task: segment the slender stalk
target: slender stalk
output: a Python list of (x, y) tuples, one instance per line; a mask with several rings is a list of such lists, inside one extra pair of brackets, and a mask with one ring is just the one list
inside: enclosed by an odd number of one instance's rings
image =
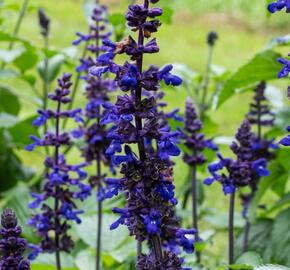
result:
[[(58, 234), (55, 229), (55, 250), (56, 268), (57, 270), (61, 270), (61, 261), (60, 256), (59, 243), (60, 239), (59, 238), (59, 234)], [(59, 192), (59, 187), (56, 187), (55, 190), (55, 199), (54, 204), (55, 218), (54, 220), (55, 224), (55, 228), (56, 228), (60, 226), (60, 221), (58, 216), (59, 204), (59, 200), (57, 196), (57, 195)], [(61, 105), (61, 101), (58, 102), (56, 121), (55, 125), (55, 134), (57, 138), (59, 137), (60, 133), (60, 129), (59, 116)], [(56, 145), (55, 148), (55, 154), (54, 161), (56, 166), (58, 166), (59, 160), (59, 145)]]
[(213, 50), (213, 46), (209, 45), (208, 50), (208, 56), (206, 68), (205, 75), (201, 89), (202, 89), (202, 95), (200, 107), (200, 117), (202, 121), (208, 106), (207, 101), (208, 90), (209, 86), (210, 78), (210, 69), (212, 61)]
[[(229, 240), (229, 255), (228, 259), (229, 261), (229, 265), (233, 264), (234, 262), (234, 238), (235, 240), (234, 231), (234, 218), (235, 200), (235, 192), (230, 195), (229, 218)], [(229, 270), (232, 270), (230, 267)]]
[[(150, 238), (150, 240), (154, 255), (157, 261), (162, 261), (163, 257), (163, 253), (161, 245), (161, 241), (159, 236), (155, 236)], [(146, 159), (146, 153), (144, 141), (143, 139), (139, 139), (138, 143), (139, 157), (142, 162)], [(142, 98), (142, 87), (138, 86), (135, 91), (135, 101), (137, 109), (140, 106)], [(139, 28), (138, 39), (138, 46), (140, 46), (144, 45), (144, 33), (142, 28)], [(137, 131), (142, 130), (142, 120), (139, 116), (135, 116), (135, 123)], [(137, 60), (137, 67), (140, 73), (142, 72), (143, 66), (143, 55), (141, 55)], [(137, 253), (138, 257), (141, 255), (141, 243), (138, 243)], [(144, 0), (144, 7), (147, 8), (149, 7), (149, 0)]]
[[(71, 95), (71, 101), (68, 106), (68, 110), (71, 110), (73, 107), (75, 99), (79, 84), (81, 76), (81, 73), (79, 72), (77, 72), (77, 74), (73, 87)], [(87, 54), (87, 48), (89, 41), (86, 41), (84, 47), (81, 58), (85, 58)], [(65, 128), (67, 124), (68, 119), (66, 117), (63, 122), (62, 128), (65, 129)]]
[(243, 247), (243, 252), (247, 252), (248, 250), (248, 243), (250, 228), (251, 224), (249, 218), (246, 218), (245, 226), (244, 231)]
[[(15, 27), (13, 31), (13, 37), (17, 37), (19, 30), (23, 20), (24, 16), (26, 12), (29, 1), (30, 0), (24, 0), (21, 8), (19, 12), (17, 21)], [(9, 43), (8, 48), (9, 51), (13, 49), (15, 40), (11, 40)], [(1, 67), (3, 68), (7, 65), (5, 64), (7, 63), (3, 62)]]
[[(102, 216), (103, 212), (102, 205), (102, 201), (98, 201), (97, 205), (98, 205), (97, 225), (97, 234), (96, 253), (96, 270), (100, 270), (101, 268), (101, 244), (102, 226)], [(97, 191), (99, 192), (101, 188), (101, 162), (99, 152), (96, 160), (97, 168), (97, 180), (98, 178)]]
[[(46, 110), (47, 108), (47, 97), (49, 90), (50, 84), (49, 86), (48, 74), (49, 64), (49, 60), (47, 56), (45, 56), (44, 61), (44, 70), (43, 87), (43, 110)], [(44, 38), (44, 46), (47, 51), (49, 48), (49, 39), (48, 35), (45, 35)], [(47, 123), (45, 123), (44, 128), (44, 133), (46, 133), (48, 128)], [(48, 149), (46, 146), (46, 154), (48, 154)]]
[[(197, 201), (197, 169), (195, 164), (192, 168), (192, 217), (193, 229), (194, 227), (197, 231), (197, 233), (195, 235), (195, 242), (197, 242), (199, 241), (198, 222)], [(196, 253), (197, 259), (197, 263), (200, 263), (201, 259), (201, 254), (198, 250)]]

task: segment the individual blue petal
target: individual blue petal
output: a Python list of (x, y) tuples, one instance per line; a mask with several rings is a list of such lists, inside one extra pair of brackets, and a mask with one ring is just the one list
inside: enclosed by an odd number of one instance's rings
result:
[(279, 143), (280, 144), (286, 146), (290, 146), (290, 135), (287, 135), (287, 136), (281, 139)]
[(267, 169), (267, 163), (266, 159), (262, 158), (257, 160), (252, 163), (252, 167), (260, 177), (268, 176), (269, 175), (269, 171)]
[(210, 185), (216, 180), (214, 178), (210, 177), (208, 178), (207, 178), (202, 182), (206, 185)]

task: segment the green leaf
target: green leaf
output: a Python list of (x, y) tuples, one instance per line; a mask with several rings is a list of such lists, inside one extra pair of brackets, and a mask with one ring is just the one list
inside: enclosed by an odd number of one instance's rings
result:
[(290, 268), (278, 265), (260, 265), (262, 266), (258, 266), (253, 269), (255, 270), (289, 270)]
[(78, 269), (83, 270), (95, 270), (95, 254), (94, 254), (88, 250), (84, 250), (80, 252), (79, 252), (76, 257), (75, 262)]
[(247, 252), (243, 254), (236, 260), (235, 264), (242, 264), (254, 267), (262, 264), (263, 262), (263, 261), (260, 255), (256, 252), (250, 251), (252, 252)]
[(4, 79), (13, 78), (18, 76), (18, 73), (15, 71), (11, 69), (3, 69), (1, 70), (0, 71), (0, 79)]
[(20, 103), (17, 96), (14, 94), (10, 88), (4, 86), (0, 86), (0, 113), (3, 112), (13, 115), (18, 115), (18, 114), (20, 110)]
[[(46, 268), (49, 269), (55, 269), (55, 265), (56, 265), (55, 260), (55, 255), (53, 254), (40, 254), (34, 262), (35, 265), (42, 265), (46, 267), (48, 267), (53, 266), (54, 268)], [(71, 270), (76, 270), (75, 265), (73, 257), (70, 255), (65, 253), (61, 253), (61, 257), (62, 269)]]
[[(105, 214), (103, 217), (103, 224), (102, 243), (102, 247), (103, 251), (107, 251), (110, 252), (119, 246), (125, 241), (128, 236), (127, 228), (121, 225), (118, 229), (110, 231), (109, 227), (118, 217), (114, 215), (109, 214)], [(79, 238), (80, 238), (88, 245), (92, 248), (95, 248), (96, 244), (96, 234), (92, 234), (92, 232), (96, 232), (97, 227), (96, 222), (97, 218), (96, 215), (92, 215), (88, 216), (82, 216), (82, 223), (78, 225), (74, 225), (74, 228)], [(114, 241), (110, 240), (114, 239)]]
[(163, 13), (161, 17), (160, 16), (160, 21), (166, 24), (170, 24), (172, 23), (172, 19), (174, 12), (172, 8), (168, 7), (163, 7)]
[(13, 144), (18, 145), (16, 146), (22, 147), (30, 143), (31, 141), (28, 137), (32, 134), (36, 135), (37, 133), (38, 135), (37, 128), (32, 125), (32, 121), (37, 117), (35, 116), (33, 116), (19, 122), (8, 130), (11, 136), (11, 137)]
[(14, 60), (14, 64), (18, 67), (21, 72), (23, 73), (29, 69), (33, 68), (37, 63), (38, 61), (38, 56), (34, 47), (28, 47), (24, 53), (23, 53)]
[(290, 268), (290, 232), (289, 227), (290, 213), (290, 209), (286, 209), (286, 210), (280, 213), (275, 219), (273, 227), (272, 236), (273, 245), (272, 246), (272, 252), (274, 253), (275, 261), (283, 265), (289, 266)]
[[(50, 83), (55, 80), (59, 73), (62, 65), (64, 64), (65, 60), (65, 56), (61, 54), (58, 54), (49, 59), (48, 58), (47, 75), (47, 82)], [(46, 73), (45, 61), (43, 61), (39, 64), (38, 69), (38, 71), (43, 81), (44, 79), (44, 82), (46, 77), (45, 73)]]
[(18, 122), (19, 121), (18, 117), (15, 116), (10, 114), (4, 113), (0, 113), (0, 128), (9, 128), (15, 126)]
[(278, 63), (276, 59), (280, 57), (280, 54), (269, 50), (262, 52), (258, 54), (231, 76), (225, 83), (219, 94), (218, 98), (217, 107), (219, 107), (234, 94), (238, 90), (242, 90), (249, 87), (253, 86), (257, 83), (264, 80), (269, 80), (277, 78), (277, 74), (281, 68), (281, 64)]
[[(250, 251), (254, 251), (261, 255), (264, 259), (266, 259), (268, 250), (272, 248), (270, 244), (269, 242), (271, 238), (271, 236), (273, 221), (269, 219), (260, 219), (254, 224), (252, 224), (250, 230), (249, 235), (249, 239), (248, 244), (249, 242), (248, 250)], [(244, 236), (244, 234), (242, 230), (236, 241), (236, 245), (235, 250), (236, 256), (241, 256), (243, 252), (242, 251)], [(269, 244), (265, 244), (265, 243), (269, 243)]]
[(23, 52), (26, 50), (22, 47), (12, 50), (0, 49), (0, 60), (6, 63), (9, 63), (13, 61), (18, 57), (23, 54)]

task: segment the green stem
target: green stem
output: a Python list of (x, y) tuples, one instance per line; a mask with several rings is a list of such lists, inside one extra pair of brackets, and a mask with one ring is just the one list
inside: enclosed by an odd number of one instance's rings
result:
[[(24, 0), (24, 1), (18, 15), (18, 18), (15, 27), (13, 31), (13, 37), (17, 37), (18, 33), (19, 33), (20, 27), (22, 23), (24, 16), (26, 12), (29, 1), (30, 0)], [(8, 49), (9, 51), (12, 50), (15, 42), (15, 40), (11, 40), (8, 46)], [(6, 63), (4, 61), (2, 64), (2, 70), (6, 65)]]
[(208, 108), (207, 100), (209, 84), (210, 82), (210, 68), (212, 63), (213, 47), (214, 46), (209, 45), (208, 50), (208, 56), (206, 68), (205, 74), (201, 89), (202, 89), (202, 96), (200, 106), (200, 118), (203, 119), (205, 113)]

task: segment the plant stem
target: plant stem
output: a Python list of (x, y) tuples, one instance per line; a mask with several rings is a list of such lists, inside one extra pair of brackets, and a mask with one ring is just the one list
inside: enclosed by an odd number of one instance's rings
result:
[[(50, 85), (49, 86), (48, 74), (48, 70), (49, 60), (47, 56), (45, 56), (44, 61), (44, 70), (43, 87), (43, 110), (46, 110), (47, 108), (47, 98)], [(49, 42), (48, 35), (45, 35), (44, 38), (44, 47), (47, 51), (49, 48)], [(47, 123), (45, 123), (44, 128), (44, 133), (46, 133), (48, 128)], [(46, 154), (49, 154), (48, 148), (46, 146), (45, 151), (46, 149)]]
[[(81, 73), (79, 72), (77, 72), (77, 74), (73, 87), (71, 94), (71, 101), (68, 106), (68, 110), (71, 110), (73, 107), (75, 99), (79, 84), (81, 76)], [(85, 58), (87, 54), (87, 48), (89, 41), (86, 41), (85, 44), (82, 54), (81, 58)], [(67, 124), (68, 119), (66, 117), (63, 122), (62, 128), (65, 129), (65, 128)]]
[[(54, 218), (55, 226), (55, 252), (56, 264), (56, 268), (57, 270), (61, 270), (61, 263), (59, 245), (59, 235), (56, 230), (60, 225), (60, 221), (58, 216), (59, 204), (59, 200), (57, 196), (58, 196), (59, 191), (59, 187), (55, 187), (55, 199), (54, 203), (55, 219)], [(56, 120), (55, 132), (56, 138), (58, 138), (60, 134), (60, 130), (59, 117), (61, 105), (61, 101), (58, 101), (57, 113)], [(55, 166), (58, 166), (59, 160), (59, 147), (58, 143), (55, 147), (55, 156), (54, 158)]]
[[(162, 250), (160, 236), (152, 236), (150, 239), (151, 245), (156, 261), (162, 261), (163, 257), (163, 252)], [(139, 157), (141, 161), (145, 161), (146, 157), (146, 153), (144, 141), (142, 138), (138, 140), (138, 143)], [(135, 104), (137, 108), (139, 108), (141, 104), (142, 98), (142, 88), (140, 85), (136, 88), (135, 93)], [(139, 28), (138, 39), (138, 46), (143, 46), (144, 44), (144, 33), (142, 28)], [(135, 116), (135, 123), (137, 131), (138, 131), (142, 130), (142, 120), (139, 116)], [(139, 58), (137, 60), (137, 67), (140, 73), (142, 72), (143, 66), (143, 54), (141, 54)], [(142, 245), (141, 243), (138, 243), (137, 254), (138, 258), (141, 255)], [(149, 7), (149, 0), (144, 0), (144, 8), (148, 9)]]
[[(17, 37), (19, 30), (23, 20), (24, 16), (26, 12), (29, 1), (30, 0), (24, 0), (21, 8), (19, 12), (17, 21), (15, 27), (13, 31), (13, 37)], [(8, 48), (9, 51), (13, 49), (14, 44), (15, 40), (11, 40), (9, 43)], [(1, 68), (3, 69), (6, 65), (5, 61), (4, 63), (3, 61)]]
[(208, 56), (206, 68), (205, 74), (201, 89), (202, 89), (202, 95), (200, 107), (200, 117), (202, 121), (204, 116), (204, 115), (207, 109), (208, 109), (207, 98), (209, 85), (210, 79), (210, 69), (212, 61), (213, 50), (213, 46), (209, 45), (208, 50)]
[[(193, 229), (194, 227), (197, 231), (195, 235), (195, 242), (197, 242), (199, 241), (198, 222), (197, 203), (197, 181), (196, 177), (197, 175), (196, 166), (195, 164), (192, 168), (192, 221)], [(197, 259), (197, 263), (200, 263), (201, 257), (201, 255), (199, 251), (196, 252)]]
[[(96, 270), (100, 270), (101, 264), (100, 266), (101, 260), (101, 244), (102, 226), (102, 201), (99, 201), (97, 202), (98, 206), (97, 227), (97, 234), (96, 253)], [(100, 155), (98, 152), (97, 161), (96, 159), (97, 169), (97, 177), (98, 181), (97, 188), (97, 192), (99, 192), (101, 188), (101, 164)]]
[(248, 241), (250, 229), (251, 224), (248, 217), (246, 219), (244, 231), (243, 247), (243, 252), (247, 252), (248, 248)]
[[(228, 261), (229, 259), (229, 265), (233, 264), (234, 262), (234, 237), (235, 239), (234, 232), (234, 218), (235, 200), (235, 192), (233, 192), (230, 196), (229, 216), (229, 254), (229, 256)], [(232, 270), (230, 267), (229, 270)]]

